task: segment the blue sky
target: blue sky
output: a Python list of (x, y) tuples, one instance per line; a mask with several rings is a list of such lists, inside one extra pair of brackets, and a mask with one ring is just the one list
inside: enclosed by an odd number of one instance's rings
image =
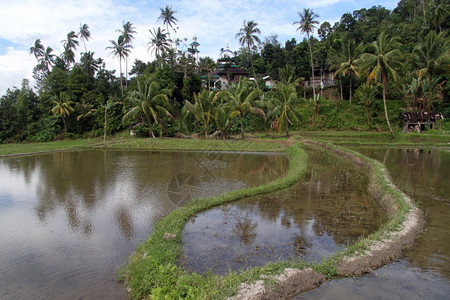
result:
[[(118, 62), (111, 57), (105, 47), (109, 46), (109, 41), (117, 38), (117, 29), (121, 28), (123, 22), (130, 21), (135, 25), (137, 32), (130, 60), (138, 58), (146, 62), (155, 58), (146, 50), (150, 35), (149, 29), (163, 25), (157, 19), (160, 13), (159, 8), (168, 5), (172, 7), (178, 20), (176, 38), (188, 38), (188, 45), (194, 36), (198, 37), (200, 56), (210, 56), (216, 60), (222, 48), (229, 44), (231, 50), (238, 50), (239, 46), (235, 36), (242, 26), (244, 20), (254, 20), (261, 31), (261, 39), (277, 33), (280, 43), (295, 37), (298, 41), (303, 38), (292, 24), (299, 19), (297, 12), (301, 12), (304, 8), (312, 8), (319, 16), (319, 23), (327, 21), (333, 24), (339, 20), (343, 13), (379, 5), (392, 9), (397, 6), (398, 0), (364, 1), (342, 0), (291, 1), (277, 0), (239, 0), (185, 0), (175, 1), (121, 0), (21, 0), (11, 1), (1, 0), (0, 25), (0, 97), (9, 87), (20, 86), (23, 78), (32, 79), (32, 70), (36, 63), (35, 58), (29, 55), (29, 49), (38, 37), (46, 47), (50, 45), (58, 56), (62, 50), (61, 42), (71, 30), (78, 31), (81, 24), (88, 24), (92, 37), (87, 44), (88, 50), (95, 52), (95, 56), (104, 58), (107, 69), (118, 69)], [(84, 51), (84, 46), (80, 43), (79, 51)]]

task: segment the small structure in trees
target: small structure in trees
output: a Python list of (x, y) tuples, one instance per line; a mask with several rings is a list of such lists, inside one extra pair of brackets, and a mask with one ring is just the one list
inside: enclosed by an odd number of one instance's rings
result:
[(427, 128), (432, 129), (436, 129), (436, 120), (444, 120), (443, 114), (440, 112), (400, 112), (399, 118), (403, 120), (405, 124), (402, 132), (415, 131), (420, 132), (427, 129)]

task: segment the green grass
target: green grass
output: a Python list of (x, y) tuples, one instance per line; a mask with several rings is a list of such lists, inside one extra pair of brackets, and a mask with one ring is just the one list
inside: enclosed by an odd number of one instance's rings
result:
[(233, 140), (228, 140), (224, 141), (220, 140), (186, 139), (158, 139), (127, 137), (115, 137), (107, 140), (106, 146), (103, 144), (103, 140), (98, 138), (94, 139), (83, 139), (58, 141), (42, 143), (0, 144), (0, 156), (30, 154), (44, 152), (69, 150), (101, 148), (112, 149), (136, 149), (159, 150), (174, 150), (197, 151), (202, 150), (225, 151), (238, 151), (281, 152), (286, 151), (286, 146), (279, 143), (259, 141)]

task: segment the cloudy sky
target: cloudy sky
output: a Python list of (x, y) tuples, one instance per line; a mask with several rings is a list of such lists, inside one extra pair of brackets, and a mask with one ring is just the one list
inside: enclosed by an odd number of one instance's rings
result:
[[(189, 38), (189, 44), (196, 35), (199, 43), (200, 56), (209, 56), (215, 59), (219, 56), (220, 50), (228, 44), (231, 50), (238, 50), (239, 46), (235, 36), (242, 26), (244, 20), (254, 20), (261, 31), (261, 40), (276, 33), (281, 43), (293, 37), (299, 40), (303, 38), (291, 23), (299, 20), (297, 12), (301, 12), (304, 8), (312, 8), (319, 16), (319, 23), (327, 21), (333, 24), (346, 12), (378, 5), (391, 9), (395, 8), (399, 0), (360, 0), (318, 0), (312, 1), (300, 0), (182, 0), (177, 1), (139, 0), (0, 0), (0, 96), (4, 94), (7, 88), (15, 86), (20, 87), (23, 78), (32, 79), (32, 70), (36, 63), (35, 57), (29, 54), (29, 50), (36, 39), (40, 39), (45, 47), (50, 46), (58, 56), (62, 50), (62, 41), (71, 30), (78, 32), (81, 24), (88, 24), (92, 37), (87, 44), (88, 50), (95, 52), (95, 57), (105, 59), (107, 69), (118, 69), (118, 62), (111, 57), (105, 48), (110, 45), (110, 40), (117, 40), (118, 34), (116, 30), (122, 27), (123, 22), (131, 21), (138, 30), (130, 58), (131, 63), (136, 58), (146, 61), (154, 60), (152, 54), (146, 50), (150, 35), (149, 29), (163, 25), (156, 20), (160, 14), (160, 8), (169, 5), (174, 10), (178, 28), (175, 38)], [(81, 42), (76, 58), (78, 62), (80, 52), (85, 50)]]

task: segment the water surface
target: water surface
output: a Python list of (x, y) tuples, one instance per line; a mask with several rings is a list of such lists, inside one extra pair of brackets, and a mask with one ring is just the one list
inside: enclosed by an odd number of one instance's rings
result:
[(300, 295), (294, 299), (327, 299), (331, 297), (335, 299), (359, 299), (363, 298), (376, 299), (448, 299), (450, 294), (450, 166), (450, 150), (422, 149), (407, 149), (354, 147), (358, 151), (382, 162), (386, 165), (396, 185), (412, 198), (423, 211), (426, 219), (425, 229), (416, 239), (412, 247), (404, 252), (401, 260), (387, 265), (366, 276), (328, 281), (317, 289)]
[(257, 185), (270, 181), (284, 174), (287, 166), (287, 157), (281, 154), (201, 152), (99, 151), (62, 152), (0, 159), (0, 299), (99, 299), (117, 299), (126, 298), (125, 287), (117, 283), (117, 268), (127, 262), (129, 256), (140, 242), (146, 240), (151, 233), (155, 222), (194, 197), (215, 195), (234, 189)]
[(354, 166), (352, 163), (337, 156), (317, 149), (309, 151), (309, 166), (307, 175), (301, 182), (285, 190), (249, 198), (207, 210), (199, 214), (186, 223), (183, 233), (183, 257), (179, 260), (187, 269), (200, 273), (210, 270), (217, 274), (222, 274), (230, 270), (240, 270), (264, 264), (270, 261), (294, 259), (301, 259), (307, 261), (318, 261), (343, 249), (363, 235), (367, 235), (378, 229), (384, 218), (384, 214), (378, 204), (367, 194), (368, 176), (364, 170)]

